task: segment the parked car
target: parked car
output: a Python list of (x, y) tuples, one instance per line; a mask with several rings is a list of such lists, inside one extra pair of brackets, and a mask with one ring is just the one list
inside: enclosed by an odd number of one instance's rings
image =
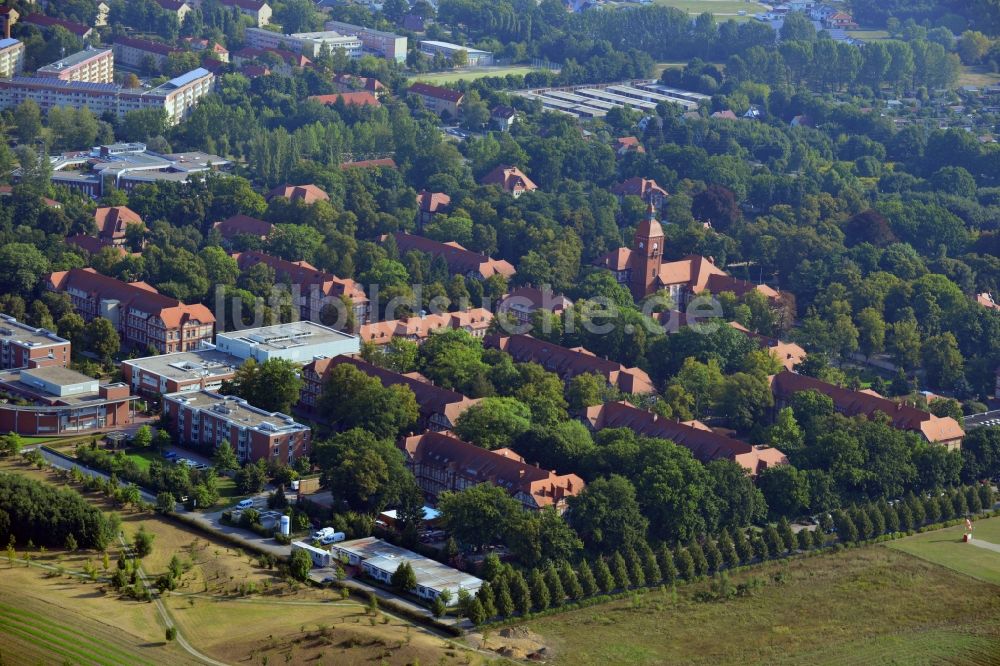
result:
[(319, 541), (331, 534), (335, 531), (332, 527), (324, 527), (312, 534), (311, 539), (315, 541)]
[(168, 460), (173, 460), (177, 458), (178, 454), (175, 452), (168, 452), (164, 454), (163, 453), (163, 457)]
[(320, 543), (323, 545), (327, 545), (340, 542), (346, 540), (346, 534), (343, 532), (333, 532), (320, 539)]
[(237, 505), (237, 508), (242, 509), (248, 509), (253, 507), (254, 503), (253, 499), (248, 498), (240, 501)]

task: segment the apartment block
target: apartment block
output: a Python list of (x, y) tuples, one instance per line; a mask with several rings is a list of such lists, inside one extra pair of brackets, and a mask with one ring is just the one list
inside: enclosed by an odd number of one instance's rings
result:
[(114, 53), (112, 49), (85, 49), (38, 69), (36, 73), (37, 77), (57, 79), (63, 81), (74, 81), (96, 83), (114, 83)]
[(346, 35), (357, 37), (362, 43), (364, 52), (398, 62), (404, 62), (407, 54), (407, 37), (388, 32), (380, 31), (365, 27), (338, 21), (327, 21), (324, 26), (327, 30), (331, 30)]
[(311, 442), (311, 429), (297, 422), (290, 416), (276, 412), (268, 412), (253, 406), (241, 398), (222, 395), (206, 390), (163, 395), (163, 412), (169, 421), (171, 430), (181, 442), (201, 449), (204, 455), (211, 456), (222, 440), (228, 440), (241, 462), (263, 460), (281, 462), (291, 465), (298, 459), (309, 454)]
[(113, 44), (114, 56), (119, 63), (135, 69), (141, 69), (147, 61), (151, 61), (157, 68), (163, 68), (170, 54), (183, 52), (182, 50), (161, 42), (123, 36), (117, 36)]
[(23, 69), (24, 61), (25, 48), (23, 43), (16, 39), (8, 37), (0, 40), (0, 78), (8, 78), (20, 74)]
[(124, 382), (130, 385), (133, 393), (153, 397), (165, 394), (204, 390), (217, 391), (221, 388), (222, 382), (233, 378), (242, 360), (224, 352), (209, 348), (178, 352), (132, 359), (122, 360), (121, 369)]
[(48, 330), (27, 325), (8, 315), (0, 314), (0, 369), (25, 368), (32, 368), (48, 366), (58, 366), (65, 367), (70, 363), (71, 343)]
[(332, 30), (317, 32), (285, 34), (259, 28), (247, 28), (245, 32), (246, 43), (251, 47), (261, 49), (275, 49), (292, 51), (310, 58), (315, 58), (321, 54), (326, 46), (332, 53), (340, 49), (349, 57), (354, 59), (362, 57), (362, 41), (353, 35), (346, 35)]

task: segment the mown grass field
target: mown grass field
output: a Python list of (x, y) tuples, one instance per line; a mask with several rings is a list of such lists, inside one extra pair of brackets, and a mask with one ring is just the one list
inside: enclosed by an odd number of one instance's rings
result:
[(422, 82), (435, 85), (440, 85), (462, 81), (469, 81), (485, 77), (513, 75), (523, 75), (539, 69), (524, 65), (523, 66), (487, 67), (474, 68), (457, 71), (436, 72), (413, 75), (410, 79), (415, 82)]
[(691, 14), (696, 15), (707, 12), (720, 16), (735, 18), (743, 18), (738, 16), (738, 12), (745, 11), (747, 17), (767, 11), (764, 6), (756, 2), (744, 2), (740, 0), (654, 0), (654, 4), (678, 8)]
[(636, 666), (673, 663), (717, 665), (755, 663), (780, 664), (872, 663), (927, 664), (938, 663), (993, 664), (1000, 653), (1000, 587), (981, 582), (893, 549), (874, 546), (772, 564), (733, 574), (733, 585), (755, 576), (766, 583), (754, 596), (722, 602), (695, 600), (695, 593), (710, 586), (707, 581), (678, 588), (676, 600), (669, 590), (528, 622), (528, 628), (542, 636), (555, 653), (554, 663), (578, 666), (625, 663)]
[[(945, 529), (920, 534), (889, 543), (889, 547), (915, 556), (980, 580), (1000, 586), (1000, 553), (961, 542), (965, 530), (964, 524)], [(1000, 518), (995, 518), (974, 522), (974, 538), (1000, 546)]]
[(980, 86), (997, 85), (1000, 81), (1000, 73), (992, 72), (981, 66), (962, 66), (958, 83), (961, 86)]

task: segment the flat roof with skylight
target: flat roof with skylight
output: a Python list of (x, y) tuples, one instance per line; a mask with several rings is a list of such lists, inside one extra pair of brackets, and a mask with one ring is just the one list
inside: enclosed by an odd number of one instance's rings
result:
[(297, 422), (290, 416), (277, 412), (268, 412), (253, 406), (244, 400), (235, 396), (227, 396), (205, 390), (193, 392), (183, 392), (164, 395), (164, 399), (173, 401), (189, 409), (195, 409), (210, 413), (236, 425), (271, 434), (286, 434), (309, 430), (308, 427)]
[(244, 359), (253, 358), (259, 362), (272, 358), (281, 358), (295, 362), (306, 363), (319, 356), (332, 357), (337, 355), (358, 353), (360, 349), (359, 337), (309, 321), (300, 321), (251, 329), (247, 329), (216, 334), (216, 349)]

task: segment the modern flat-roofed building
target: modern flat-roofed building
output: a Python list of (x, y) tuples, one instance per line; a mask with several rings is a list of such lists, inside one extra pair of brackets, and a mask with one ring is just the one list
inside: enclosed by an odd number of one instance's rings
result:
[(133, 393), (149, 396), (204, 390), (217, 391), (221, 388), (222, 382), (233, 378), (243, 360), (223, 352), (209, 348), (123, 360), (121, 366), (123, 380), (130, 385)]
[(133, 403), (136, 397), (130, 394), (128, 385), (122, 383), (102, 384), (96, 379), (57, 365), (17, 369), (0, 372), (0, 393), (28, 404), (22, 406), (6, 400), (0, 406), (0, 431), (17, 433), (23, 435), (47, 435), (80, 434), (120, 428), (131, 425), (134, 415)]
[(206, 390), (163, 395), (163, 413), (169, 421), (171, 430), (180, 441), (202, 449), (205, 455), (211, 456), (222, 440), (228, 440), (240, 462), (263, 460), (280, 462), (290, 465), (300, 458), (309, 455), (311, 440), (311, 429), (297, 422), (290, 416), (276, 412), (268, 412), (253, 406), (245, 400), (234, 396), (226, 396)]
[(60, 337), (48, 330), (27, 325), (8, 315), (0, 314), (0, 369), (45, 367), (54, 365), (64, 367), (70, 363), (71, 342)]
[(457, 603), (459, 592), (463, 590), (471, 595), (476, 593), (482, 585), (482, 580), (458, 570), (408, 550), (373, 537), (359, 539), (331, 545), (331, 552), (344, 563), (353, 566), (359, 566), (365, 574), (385, 584), (389, 583), (393, 574), (401, 564), (406, 563), (411, 566), (415, 575), (416, 585), (411, 591), (423, 599), (434, 601), (445, 589), (449, 592), (451, 605)]
[(48, 275), (46, 286), (50, 291), (67, 292), (76, 311), (88, 322), (99, 316), (110, 320), (126, 344), (140, 348), (152, 347), (160, 353), (191, 350), (201, 347), (203, 342), (211, 342), (216, 318), (206, 306), (199, 304), (187, 305), (178, 300), (159, 293), (156, 289), (144, 282), (126, 283), (99, 273), (92, 268), (65, 270)]
[(35, 101), (44, 113), (56, 107), (88, 108), (97, 115), (110, 114), (121, 117), (130, 111), (152, 108), (162, 108), (166, 113), (168, 121), (171, 125), (179, 123), (201, 99), (212, 90), (215, 78), (213, 74), (204, 68), (198, 68), (149, 90), (130, 89), (111, 83), (94, 83), (78, 81), (66, 81), (54, 78), (20, 76), (0, 80), (0, 108), (14, 108), (29, 99)]
[(306, 363), (318, 357), (330, 358), (341, 355), (358, 353), (360, 349), (359, 337), (309, 321), (294, 322), (217, 334), (215, 344), (217, 350), (243, 360), (252, 358), (261, 363), (269, 359), (279, 358), (298, 363)]
[(420, 52), (424, 54), (432, 57), (438, 53), (450, 59), (454, 57), (459, 51), (465, 51), (467, 55), (467, 62), (468, 66), (476, 67), (481, 66), (488, 66), (493, 64), (493, 54), (489, 52), (461, 45), (435, 40), (423, 40), (418, 43)]
[(15, 76), (21, 73), (23, 69), (24, 61), (25, 48), (23, 43), (16, 39), (7, 37), (0, 40), (0, 78), (7, 78)]
[(327, 21), (324, 25), (325, 29), (335, 31), (341, 34), (357, 37), (361, 42), (365, 53), (400, 62), (404, 62), (407, 54), (407, 38), (394, 33), (376, 30), (366, 27), (338, 21)]
[(266, 49), (278, 49), (291, 51), (313, 59), (319, 56), (325, 46), (329, 48), (332, 53), (340, 49), (349, 57), (355, 59), (362, 56), (362, 43), (356, 36), (342, 34), (332, 30), (316, 32), (284, 34), (260, 28), (247, 28), (245, 32), (246, 42), (251, 48)]
[(114, 79), (114, 53), (112, 49), (85, 49), (55, 62), (40, 68), (36, 72), (36, 76), (57, 79), (65, 81), (76, 81), (98, 83), (112, 83)]

